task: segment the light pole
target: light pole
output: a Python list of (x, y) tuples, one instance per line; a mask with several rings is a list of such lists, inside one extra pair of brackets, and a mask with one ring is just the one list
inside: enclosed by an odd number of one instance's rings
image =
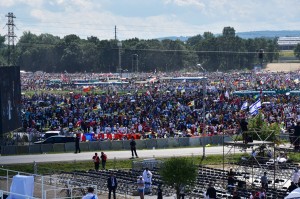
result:
[(118, 48), (118, 59), (119, 63), (118, 64), (117, 73), (121, 73), (122, 72), (121, 69), (122, 71), (121, 62), (121, 57), (122, 43), (120, 40), (117, 44)]

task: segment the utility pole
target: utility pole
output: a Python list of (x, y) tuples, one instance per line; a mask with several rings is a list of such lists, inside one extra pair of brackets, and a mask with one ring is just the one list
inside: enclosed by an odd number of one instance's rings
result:
[(117, 28), (115, 24), (115, 32), (114, 30), (115, 34), (115, 40), (117, 40)]
[(15, 15), (11, 12), (10, 12), (5, 16), (8, 18), (8, 22), (6, 24), (8, 28), (8, 32), (7, 36), (8, 40), (8, 65), (13, 64), (15, 64), (14, 55), (15, 57), (15, 41), (14, 43), (15, 39), (16, 35), (15, 36), (14, 29), (15, 26), (14, 21)]

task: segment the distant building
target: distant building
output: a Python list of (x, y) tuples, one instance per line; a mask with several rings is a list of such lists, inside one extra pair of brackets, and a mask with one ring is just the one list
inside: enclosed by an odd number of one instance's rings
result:
[(292, 50), (297, 46), (295, 45), (300, 44), (300, 37), (279, 37), (277, 42), (280, 50)]

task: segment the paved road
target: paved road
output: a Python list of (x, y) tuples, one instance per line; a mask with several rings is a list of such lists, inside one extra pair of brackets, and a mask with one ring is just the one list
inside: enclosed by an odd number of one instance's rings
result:
[[(76, 154), (72, 153), (49, 154), (27, 155), (0, 156), (0, 165), (13, 164), (24, 163), (43, 162), (52, 162), (71, 161), (78, 160), (76, 161), (85, 160), (91, 160), (91, 158), (94, 154), (94, 152), (84, 152)], [(194, 155), (196, 156), (203, 155), (203, 147), (199, 147), (195, 148), (187, 148), (165, 149), (137, 150), (140, 159), (150, 158), (157, 157), (171, 157), (186, 156), (190, 156)], [(108, 158), (111, 160), (115, 158), (118, 159), (127, 159), (131, 157), (131, 151), (107, 151)], [(215, 147), (205, 147), (205, 155), (216, 154), (223, 154), (223, 146), (217, 146)], [(232, 148), (224, 147), (225, 155), (230, 150), (232, 153), (235, 150)], [(236, 153), (240, 153), (240, 149), (235, 149)], [(98, 154), (101, 152), (97, 150)]]

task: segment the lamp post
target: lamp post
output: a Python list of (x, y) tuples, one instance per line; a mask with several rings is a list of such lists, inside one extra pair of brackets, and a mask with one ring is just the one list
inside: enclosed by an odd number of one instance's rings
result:
[(117, 73), (121, 73), (122, 72), (121, 69), (122, 71), (121, 62), (121, 57), (122, 43), (120, 40), (117, 44), (118, 48), (118, 59), (119, 63), (118, 64)]

